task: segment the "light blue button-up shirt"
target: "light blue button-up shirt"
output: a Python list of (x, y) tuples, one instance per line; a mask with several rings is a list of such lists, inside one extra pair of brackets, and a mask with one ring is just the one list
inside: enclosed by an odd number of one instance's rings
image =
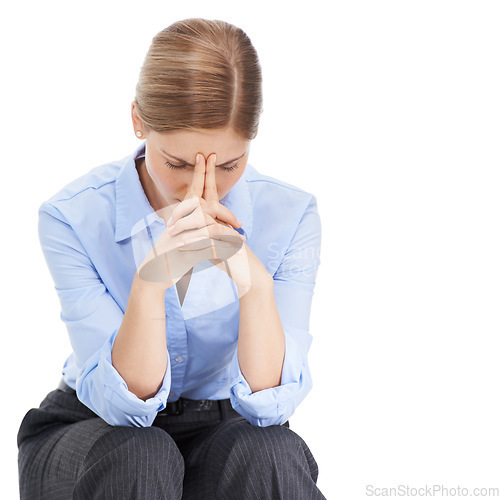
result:
[(195, 265), (182, 307), (174, 285), (165, 290), (165, 327), (169, 362), (161, 387), (155, 396), (144, 401), (128, 390), (127, 384), (111, 363), (111, 351), (126, 309), (133, 279), (138, 266), (167, 226), (152, 208), (142, 187), (136, 167), (136, 159), (144, 155), (145, 141), (133, 153), (120, 160), (98, 166), (68, 184), (39, 207), (39, 235), (41, 246), (61, 304), (60, 318), (66, 325), (73, 351), (63, 364), (62, 375), (67, 384), (76, 390), (78, 399), (111, 425), (151, 426), (158, 412), (164, 409), (167, 401), (175, 401), (181, 396), (193, 399), (230, 399), (233, 408), (252, 424), (258, 426), (281, 425), (289, 418), (311, 389), (312, 381), (307, 357), (312, 339), (309, 329), (310, 310), (318, 267), (320, 263), (321, 226), (315, 196), (299, 188), (260, 173), (248, 162), (240, 179), (220, 202), (234, 213), (243, 225), (235, 230), (248, 237), (245, 242), (264, 265), (274, 280), (274, 295), (285, 336), (285, 355), (280, 386), (252, 392), (240, 369), (238, 358), (239, 301), (235, 285), (226, 273), (205, 261)]

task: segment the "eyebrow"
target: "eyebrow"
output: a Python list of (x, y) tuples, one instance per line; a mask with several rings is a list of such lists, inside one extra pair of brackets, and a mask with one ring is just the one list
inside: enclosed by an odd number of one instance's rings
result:
[[(172, 158), (175, 160), (180, 162), (186, 165), (191, 167), (195, 167), (195, 165), (191, 164), (188, 162), (178, 158), (172, 155), (161, 149), (160, 150), (163, 154)], [(237, 161), (243, 157), (246, 153), (246, 150), (242, 155), (237, 158), (233, 159), (221, 164), (215, 166), (218, 167), (222, 167), (228, 165)]]

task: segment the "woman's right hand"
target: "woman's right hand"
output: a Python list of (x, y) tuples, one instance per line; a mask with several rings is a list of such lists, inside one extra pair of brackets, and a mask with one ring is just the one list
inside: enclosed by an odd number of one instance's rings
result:
[[(166, 228), (139, 267), (136, 274), (140, 280), (150, 282), (161, 288), (168, 288), (177, 282), (191, 269), (198, 263), (204, 260), (226, 260), (240, 249), (243, 244), (244, 238), (228, 224), (224, 220), (238, 226), (237, 219), (231, 211), (222, 205), (216, 207), (208, 206), (202, 196), (205, 188), (206, 170), (204, 155), (198, 154), (201, 160), (195, 164), (193, 179), (184, 200), (176, 206), (173, 212), (176, 220), (176, 231), (170, 230), (171, 226)], [(215, 162), (215, 155), (210, 155), (209, 161)], [(179, 214), (184, 214), (179, 220)]]

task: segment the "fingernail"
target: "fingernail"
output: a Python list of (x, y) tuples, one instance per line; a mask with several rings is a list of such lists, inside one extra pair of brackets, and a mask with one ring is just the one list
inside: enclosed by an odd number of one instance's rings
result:
[(167, 232), (170, 233), (172, 233), (175, 227), (175, 224), (173, 225), (169, 228), (168, 228)]
[(246, 236), (244, 235), (240, 235), (241, 238), (244, 242), (246, 240)]
[(214, 154), (213, 159), (213, 163), (215, 166), (216, 160), (216, 154)]
[(237, 223), (240, 227), (242, 224), (242, 222), (238, 219), (237, 218)]
[(179, 242), (174, 246), (176, 247), (180, 247), (185, 245), (185, 243), (183, 242)]
[(172, 216), (168, 219), (167, 223), (167, 227), (168, 226), (172, 223), (173, 217)]
[(196, 156), (196, 163), (197, 165), (200, 161), (201, 156), (202, 155), (198, 154)]

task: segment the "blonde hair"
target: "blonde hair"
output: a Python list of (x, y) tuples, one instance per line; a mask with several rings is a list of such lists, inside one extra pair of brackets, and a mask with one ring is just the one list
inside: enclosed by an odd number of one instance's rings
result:
[(263, 102), (262, 89), (262, 75), (257, 53), (250, 40), (243, 30), (229, 23), (219, 20), (210, 20), (199, 18), (189, 18), (172, 24), (158, 33), (153, 39), (140, 71), (134, 102), (139, 116), (146, 132), (151, 129), (159, 133), (177, 129), (216, 129), (229, 127), (247, 141), (256, 137)]

